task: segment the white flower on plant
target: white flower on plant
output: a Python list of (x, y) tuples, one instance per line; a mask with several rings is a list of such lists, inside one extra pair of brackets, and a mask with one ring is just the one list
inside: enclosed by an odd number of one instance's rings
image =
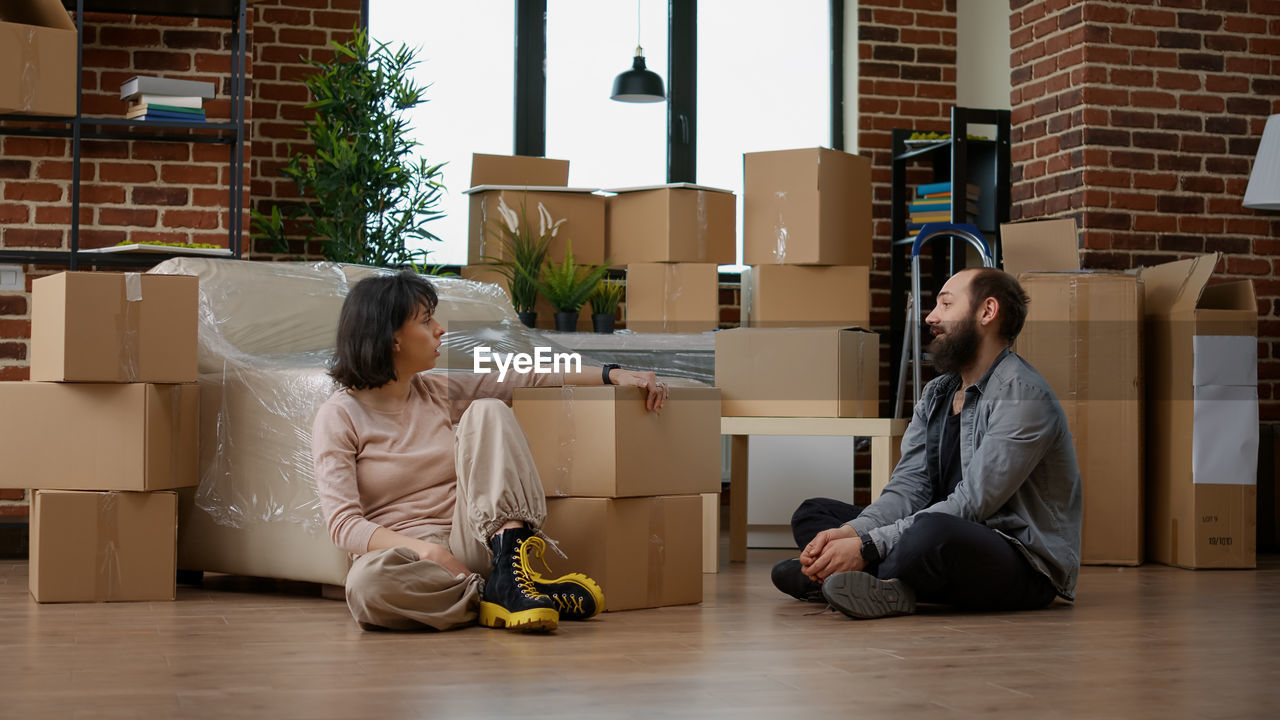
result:
[(519, 219), (516, 213), (511, 208), (506, 205), (504, 198), (500, 195), (498, 199), (498, 212), (505, 222), (509, 229), (513, 234), (518, 232), (519, 226)]
[(562, 218), (553, 222), (549, 212), (541, 202), (537, 205), (540, 219), (540, 237), (546, 237), (548, 230), (548, 224), (550, 224), (550, 236), (554, 238), (561, 224), (565, 222), (567, 218)]

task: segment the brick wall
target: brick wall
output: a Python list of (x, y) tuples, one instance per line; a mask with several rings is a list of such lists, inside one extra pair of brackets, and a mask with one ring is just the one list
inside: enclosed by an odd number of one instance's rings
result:
[(1280, 279), (1280, 215), (1244, 209), (1241, 202), (1266, 116), (1280, 112), (1280, 0), (1167, 0), (1154, 6), (1149, 2), (1084, 2), (1080, 0), (1011, 0), (1013, 167), (1013, 219), (1074, 216), (1082, 229), (1083, 260), (1085, 267), (1122, 269), (1160, 263), (1197, 253), (1223, 251), (1215, 279), (1252, 278), (1259, 301), (1259, 387), (1263, 420), (1280, 421)]

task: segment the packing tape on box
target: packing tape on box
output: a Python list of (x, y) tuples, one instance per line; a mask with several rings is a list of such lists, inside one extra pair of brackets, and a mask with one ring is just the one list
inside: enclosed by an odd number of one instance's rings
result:
[(696, 193), (696, 261), (705, 262), (710, 259), (708, 254), (709, 234), (709, 224), (708, 197), (710, 193), (699, 189)]
[(19, 76), (19, 103), (23, 111), (30, 111), (35, 107), (40, 85), (39, 58), (39, 34), (34, 26), (25, 32), (25, 40), (19, 43), (18, 53), (20, 57), (21, 69)]
[[(775, 239), (774, 255), (773, 259), (776, 264), (786, 264), (787, 242), (789, 232), (783, 217), (782, 211), (779, 210), (776, 223), (773, 228)], [(776, 193), (779, 205), (781, 206), (787, 194), (784, 190)]]
[(142, 288), (142, 278), (139, 272), (124, 273), (125, 304), (121, 320), (123, 325), (117, 335), (121, 344), (118, 355), (126, 382), (136, 382), (139, 375), (140, 354), (139, 331), (141, 321), (143, 293)]
[(573, 458), (577, 437), (574, 414), (575, 394), (573, 386), (561, 387), (560, 415), (558, 425), (559, 432), (558, 443), (558, 452), (553, 483), (553, 494), (558, 497), (570, 497), (567, 487), (571, 485), (571, 477), (573, 466)]
[(664, 264), (664, 273), (662, 299), (663, 297), (662, 332), (676, 332), (676, 324), (679, 320), (679, 314), (676, 310), (680, 304), (683, 287), (679, 275), (679, 267), (675, 264)]
[(120, 564), (118, 505), (118, 492), (100, 492), (97, 499), (97, 539), (95, 563), (96, 570), (93, 587), (93, 602), (101, 602), (108, 601), (117, 595), (123, 583)]
[(664, 599), (664, 571), (666, 564), (666, 556), (665, 499), (655, 497), (650, 503), (647, 563), (647, 604), (651, 607), (660, 606)]

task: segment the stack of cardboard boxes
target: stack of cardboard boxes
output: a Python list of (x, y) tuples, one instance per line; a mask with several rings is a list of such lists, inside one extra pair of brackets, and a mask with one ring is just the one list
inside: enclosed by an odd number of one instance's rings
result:
[(719, 320), (718, 265), (736, 262), (736, 197), (729, 191), (683, 183), (654, 186), (616, 189), (608, 201), (608, 253), (611, 264), (626, 266), (626, 328), (639, 332), (692, 333), (716, 330)]
[(702, 595), (704, 494), (718, 493), (720, 486), (720, 391), (715, 388), (671, 388), (669, 400), (660, 412), (647, 412), (643, 388), (607, 386), (517, 389), (512, 408), (526, 435), (547, 496), (548, 514), (545, 529), (568, 558), (547, 557), (555, 572), (580, 571), (596, 579), (604, 590), (607, 609), (613, 611), (701, 602)]
[(183, 276), (69, 272), (35, 280), (32, 291), (31, 382), (0, 382), (0, 455), (0, 487), (32, 489), (29, 584), (32, 595), (39, 602), (173, 600), (175, 591), (176, 496), (172, 489), (197, 484), (198, 397), (196, 308), (197, 279)]

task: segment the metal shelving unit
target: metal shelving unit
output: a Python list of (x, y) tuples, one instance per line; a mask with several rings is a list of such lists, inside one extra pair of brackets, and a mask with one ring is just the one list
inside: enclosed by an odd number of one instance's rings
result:
[[(81, 263), (97, 266), (133, 266), (150, 264), (183, 254), (180, 250), (170, 253), (131, 254), (127, 253), (84, 255), (79, 246), (81, 141), (86, 139), (137, 140), (228, 145), (229, 187), (228, 247), (233, 257), (241, 257), (243, 175), (245, 130), (244, 103), (246, 88), (246, 22), (247, 0), (62, 0), (64, 7), (74, 11), (77, 34), (77, 84), (76, 114), (69, 118), (20, 115), (0, 115), (0, 135), (71, 138), (72, 167), (69, 250), (0, 250), (0, 261), (66, 266), (75, 271)], [(87, 117), (82, 114), (84, 16), (86, 12), (228, 19), (231, 23), (231, 57), (230, 120), (225, 122), (199, 123), (141, 121), (114, 117)]]

